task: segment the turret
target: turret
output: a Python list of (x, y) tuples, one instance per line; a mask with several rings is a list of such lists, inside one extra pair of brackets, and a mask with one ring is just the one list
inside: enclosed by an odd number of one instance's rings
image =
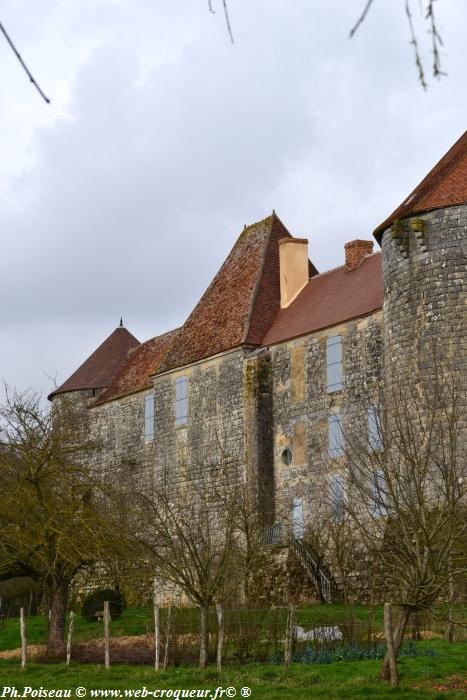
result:
[[(404, 384), (430, 380), (446, 368), (457, 387), (459, 396), (467, 396), (463, 383), (467, 375), (466, 358), (466, 250), (467, 210), (467, 131), (395, 211), (375, 230), (375, 236), (382, 248), (384, 297), (384, 344), (386, 375), (387, 381), (398, 381)], [(465, 410), (461, 403), (458, 410)]]

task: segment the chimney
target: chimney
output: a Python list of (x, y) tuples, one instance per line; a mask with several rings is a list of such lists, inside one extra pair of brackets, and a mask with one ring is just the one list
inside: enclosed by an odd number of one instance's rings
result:
[(370, 241), (357, 239), (357, 240), (352, 241), (345, 244), (345, 270), (350, 271), (358, 267), (366, 255), (372, 254), (373, 250), (373, 241)]
[(297, 297), (300, 292), (309, 281), (308, 240), (289, 237), (279, 240), (280, 283), (280, 302), (281, 308), (286, 308)]

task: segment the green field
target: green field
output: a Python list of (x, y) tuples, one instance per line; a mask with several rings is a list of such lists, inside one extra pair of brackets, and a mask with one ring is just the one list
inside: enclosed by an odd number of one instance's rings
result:
[[(172, 689), (234, 687), (241, 698), (240, 689), (246, 686), (252, 688), (251, 698), (361, 698), (383, 698), (397, 695), (406, 698), (466, 697), (467, 641), (460, 641), (450, 644), (438, 638), (411, 643), (412, 654), (402, 655), (400, 661), (401, 689), (395, 693), (377, 678), (381, 660), (365, 660), (345, 661), (334, 656), (329, 663), (293, 664), (288, 672), (279, 664), (267, 663), (261, 664), (228, 662), (220, 678), (214, 667), (202, 672), (195, 668), (182, 665), (157, 675), (150, 666), (113, 665), (109, 672), (101, 666), (72, 664), (68, 670), (64, 663), (44, 664), (30, 663), (25, 671), (21, 672), (18, 659), (0, 660), (0, 699), (3, 686), (16, 686), (21, 694), (23, 687), (58, 689), (78, 687), (111, 689), (168, 688)], [(309, 606), (297, 611), (297, 622), (307, 629), (311, 625), (339, 625), (343, 628), (350, 621), (366, 633), (369, 620), (369, 608), (362, 606), (347, 607), (335, 604)], [(151, 610), (131, 608), (111, 623), (111, 637), (143, 635), (151, 631), (152, 624)], [(0, 651), (19, 647), (19, 624), (17, 619), (4, 620), (0, 628)], [(74, 641), (79, 642), (102, 636), (102, 623), (89, 623), (77, 615)], [(45, 643), (46, 639), (46, 620), (43, 615), (28, 619), (29, 644)], [(197, 631), (197, 611), (185, 611), (178, 611), (185, 630)], [(382, 609), (376, 607), (371, 614), (371, 630), (379, 632), (382, 626)], [(256, 614), (252, 611), (236, 611), (235, 616), (242, 626), (248, 617)], [(422, 629), (429, 630), (434, 621), (423, 620)]]
[[(465, 643), (449, 644), (440, 640), (417, 643), (420, 655), (414, 658), (403, 657), (400, 662), (401, 689), (393, 692), (382, 682), (377, 679), (380, 661), (337, 662), (325, 665), (304, 665), (294, 664), (288, 672), (279, 665), (253, 665), (228, 667), (220, 676), (213, 667), (203, 672), (190, 668), (178, 668), (156, 675), (152, 668), (145, 666), (114, 666), (108, 672), (101, 666), (72, 666), (68, 669), (62, 664), (31, 665), (22, 673), (18, 661), (0, 661), (0, 696), (2, 686), (15, 686), (21, 691), (24, 686), (51, 688), (73, 688), (83, 686), (89, 690), (93, 688), (113, 689), (164, 688), (198, 688), (235, 687), (239, 698), (241, 688), (247, 686), (252, 690), (251, 697), (260, 699), (343, 698), (382, 698), (398, 696), (405, 698), (465, 698), (466, 686), (460, 689), (462, 673), (465, 677), (467, 647)], [(457, 684), (458, 690), (446, 689)]]

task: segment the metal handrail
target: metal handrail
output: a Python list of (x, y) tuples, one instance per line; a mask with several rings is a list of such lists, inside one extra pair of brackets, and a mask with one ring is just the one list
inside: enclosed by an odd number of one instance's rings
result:
[[(262, 532), (261, 543), (264, 546), (292, 546), (307, 569), (314, 577), (316, 573), (319, 577), (321, 590), (324, 598), (327, 603), (331, 603), (331, 581), (317, 564), (311, 555), (302, 539), (297, 537), (291, 532), (284, 529), (281, 523), (277, 523), (273, 525), (265, 527)], [(309, 568), (315, 570), (310, 572)]]
[(320, 579), (322, 593), (324, 598), (327, 603), (331, 603), (331, 581), (317, 564), (311, 555), (302, 539), (295, 537), (292, 533), (291, 540), (292, 546), (305, 563), (307, 565), (312, 567), (317, 573)]

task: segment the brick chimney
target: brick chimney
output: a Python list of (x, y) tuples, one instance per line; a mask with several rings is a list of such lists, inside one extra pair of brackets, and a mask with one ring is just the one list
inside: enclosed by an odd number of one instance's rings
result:
[(373, 241), (370, 241), (357, 239), (357, 240), (352, 241), (345, 244), (345, 270), (350, 271), (356, 268), (361, 262), (366, 255), (372, 254), (373, 250)]
[(279, 240), (280, 283), (280, 288), (281, 308), (286, 308), (298, 295), (309, 280), (308, 239), (301, 239), (288, 237)]

